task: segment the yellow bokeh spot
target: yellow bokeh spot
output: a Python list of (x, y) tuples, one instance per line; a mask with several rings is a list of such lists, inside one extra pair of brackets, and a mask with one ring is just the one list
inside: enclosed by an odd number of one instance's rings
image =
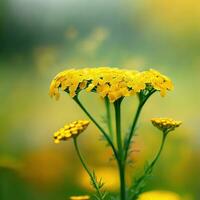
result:
[(166, 191), (148, 191), (150, 192), (146, 192), (140, 195), (138, 200), (181, 200), (181, 197), (177, 194), (172, 192)]

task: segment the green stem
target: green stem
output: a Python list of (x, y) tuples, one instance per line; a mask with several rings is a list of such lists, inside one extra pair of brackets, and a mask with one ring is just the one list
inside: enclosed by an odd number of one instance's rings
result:
[(91, 115), (79, 100), (77, 96), (76, 96), (73, 98), (75, 101), (85, 113), (90, 119), (97, 127), (102, 133), (111, 147), (113, 151), (115, 157), (118, 161), (118, 154), (112, 141), (105, 131), (104, 130)]
[(127, 159), (128, 153), (130, 146), (132, 138), (133, 137), (135, 132), (135, 128), (141, 112), (142, 108), (144, 104), (139, 103), (135, 116), (133, 120), (132, 125), (130, 131), (128, 135), (128, 137), (124, 146), (125, 150), (125, 153), (124, 157), (126, 161)]
[(126, 189), (125, 174), (125, 163), (121, 163), (117, 165), (119, 166), (120, 183), (120, 200), (126, 200)]
[(114, 102), (115, 112), (116, 129), (117, 142), (118, 150), (121, 159), (123, 156), (123, 147), (122, 143), (121, 130), (121, 99), (118, 100)]
[(167, 134), (165, 133), (163, 133), (163, 135), (161, 145), (159, 150), (156, 156), (152, 162), (150, 166), (151, 166), (151, 170), (152, 169), (159, 158), (164, 146)]
[(89, 169), (79, 149), (77, 141), (77, 140), (76, 136), (75, 138), (73, 138), (75, 149), (80, 160), (82, 165), (88, 174), (92, 182), (94, 187), (96, 190), (98, 196), (100, 200), (103, 200), (103, 194), (101, 192), (98, 184), (97, 181), (90, 170)]
[(127, 139), (125, 141), (124, 148), (125, 148), (124, 152), (125, 150), (125, 156), (124, 154), (125, 162), (126, 162), (128, 154), (129, 149), (131, 144), (131, 141), (134, 135), (135, 131), (135, 130), (137, 123), (138, 120), (143, 107), (146, 102), (151, 95), (157, 91), (155, 90), (153, 90), (147, 95), (146, 96), (141, 93), (139, 95), (139, 104), (134, 118), (132, 124), (130, 131), (128, 134)]
[(73, 139), (74, 143), (75, 149), (79, 158), (81, 162), (81, 163), (86, 171), (91, 178), (92, 176), (92, 174), (87, 166), (85, 161), (79, 149), (77, 141), (77, 138), (75, 138)]
[(110, 103), (108, 97), (105, 97), (105, 103), (106, 111), (107, 123), (110, 136), (113, 141), (113, 132), (112, 123), (111, 112)]
[(116, 134), (118, 150), (119, 159), (118, 162), (119, 171), (120, 179), (120, 199), (122, 200), (126, 200), (126, 191), (125, 174), (125, 168), (124, 155), (122, 142), (121, 131), (121, 103), (122, 99), (120, 99), (114, 102), (115, 111), (116, 129)]
[(152, 172), (154, 167), (160, 156), (164, 146), (167, 134), (168, 133), (163, 132), (163, 135), (161, 144), (159, 150), (156, 155), (155, 157), (150, 164), (146, 169), (144, 172), (144, 173), (138, 180), (137, 178), (136, 184), (135, 184), (133, 189), (135, 192), (131, 199), (135, 200), (142, 191), (143, 187), (142, 186), (145, 181), (149, 176)]

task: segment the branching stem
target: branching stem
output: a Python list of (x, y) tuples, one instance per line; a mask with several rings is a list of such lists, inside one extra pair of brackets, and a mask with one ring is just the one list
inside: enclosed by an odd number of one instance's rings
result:
[(89, 169), (79, 149), (78, 142), (77, 144), (77, 139), (76, 137), (73, 139), (76, 152), (80, 160), (82, 165), (88, 174), (91, 180), (92, 184), (94, 187), (100, 200), (103, 200), (104, 199), (104, 195), (101, 193), (99, 185), (96, 179), (93, 175), (93, 174)]
[(139, 103), (135, 116), (133, 120), (131, 128), (129, 133), (128, 136), (127, 140), (124, 146), (125, 150), (123, 151), (125, 151), (125, 155), (124, 156), (125, 160), (127, 160), (127, 157), (131, 142), (131, 141), (133, 137), (135, 132), (135, 128), (140, 114), (142, 109), (143, 105), (142, 105)]
[(97, 122), (87, 110), (79, 100), (77, 96), (76, 96), (73, 98), (75, 101), (80, 107), (84, 112), (97, 127), (101, 132), (104, 136), (107, 141), (111, 147), (113, 151), (114, 155), (117, 161), (118, 159), (118, 155), (117, 150), (116, 150), (114, 145), (112, 141), (109, 136), (104, 130)]
[(128, 134), (124, 144), (124, 149), (125, 153), (124, 157), (125, 161), (126, 162), (128, 154), (129, 149), (131, 144), (131, 141), (134, 135), (136, 126), (141, 112), (144, 105), (148, 99), (156, 90), (152, 90), (148, 95), (139, 94), (139, 102), (137, 110), (133, 119), (132, 125), (129, 133)]

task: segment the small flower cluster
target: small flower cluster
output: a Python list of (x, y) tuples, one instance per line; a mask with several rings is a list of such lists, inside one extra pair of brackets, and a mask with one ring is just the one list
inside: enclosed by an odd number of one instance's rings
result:
[(70, 200), (89, 200), (90, 198), (90, 196), (86, 195), (82, 196), (72, 196), (71, 195)]
[(60, 128), (57, 132), (54, 133), (54, 143), (60, 143), (61, 140), (66, 140), (71, 138), (76, 137), (86, 129), (89, 124), (89, 121), (87, 120), (80, 120), (72, 122), (71, 123), (64, 126), (64, 128)]
[(80, 91), (85, 89), (88, 92), (95, 92), (99, 94), (103, 98), (107, 96), (112, 103), (121, 97), (131, 96), (138, 93), (143, 90), (149, 85), (155, 89), (155, 90), (160, 91), (161, 96), (165, 96), (167, 90), (173, 90), (173, 84), (169, 78), (159, 73), (158, 71), (151, 69), (147, 71), (140, 72), (131, 70), (126, 70), (115, 68), (103, 67), (98, 68), (94, 68), (72, 69), (63, 71), (58, 74), (52, 81), (50, 86), (50, 90), (49, 95), (58, 99), (60, 95), (59, 92), (59, 88), (69, 93), (71, 97), (75, 97)]
[(182, 122), (181, 121), (177, 121), (169, 118), (154, 118), (152, 119), (151, 120), (152, 124), (159, 129), (165, 132), (169, 132), (174, 130), (176, 128), (180, 126)]

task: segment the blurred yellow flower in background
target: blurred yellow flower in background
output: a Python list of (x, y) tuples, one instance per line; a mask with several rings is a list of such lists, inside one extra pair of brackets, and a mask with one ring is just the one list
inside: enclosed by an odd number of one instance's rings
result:
[(72, 196), (71, 195), (70, 200), (89, 200), (90, 198), (90, 196), (86, 195), (82, 196)]
[(82, 53), (95, 53), (95, 52), (109, 36), (109, 32), (110, 33), (108, 29), (104, 27), (99, 27), (101, 26), (94, 28), (94, 30), (84, 39), (78, 44), (78, 48), (81, 52)]
[[(142, 20), (144, 24), (149, 25), (149, 24), (157, 30), (161, 32), (163, 31), (169, 34), (169, 33), (176, 37), (177, 40), (181, 39), (179, 38), (184, 38), (186, 34), (191, 33), (194, 35), (194, 31), (200, 31), (200, 1), (196, 0), (161, 0), (163, 1), (157, 0), (151, 0), (147, 1), (143, 0), (139, 1), (138, 5), (140, 5), (140, 13), (138, 13), (138, 17)], [(128, 1), (128, 5), (133, 8), (133, 6), (135, 6), (132, 1)], [(141, 13), (142, 15), (139, 14)]]
[[(105, 184), (105, 186), (104, 186), (106, 190), (115, 191), (117, 190), (119, 186), (118, 173), (117, 169), (110, 167), (97, 167), (99, 168), (95, 168), (95, 172), (97, 176), (103, 180)], [(78, 182), (80, 185), (87, 189), (91, 189), (91, 185), (89, 181), (88, 182), (88, 177), (86, 173), (82, 169), (81, 176), (80, 174), (78, 175), (79, 179), (80, 182)]]
[(64, 155), (59, 154), (53, 150), (47, 149), (42, 149), (44, 150), (40, 150), (27, 154), (23, 161), (22, 160), (23, 164), (22, 166), (19, 170), (20, 175), (26, 180), (39, 188), (50, 188), (57, 184), (61, 183), (63, 181), (63, 177), (68, 169)]
[(181, 197), (177, 194), (172, 192), (166, 191), (148, 191), (150, 192), (146, 192), (140, 195), (138, 200), (181, 200)]

